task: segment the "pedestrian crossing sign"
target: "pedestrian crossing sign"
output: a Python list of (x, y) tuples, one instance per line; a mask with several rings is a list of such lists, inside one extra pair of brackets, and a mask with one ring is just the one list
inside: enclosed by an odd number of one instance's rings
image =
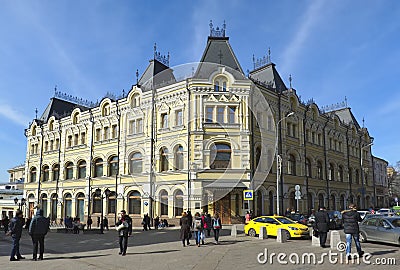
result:
[(253, 190), (244, 190), (243, 193), (244, 200), (253, 200)]

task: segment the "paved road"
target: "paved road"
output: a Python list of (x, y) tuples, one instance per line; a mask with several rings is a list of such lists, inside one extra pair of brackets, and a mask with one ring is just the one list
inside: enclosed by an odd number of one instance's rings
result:
[[(46, 238), (46, 245), (45, 260), (35, 262), (30, 260), (31, 244), (29, 237), (25, 234), (21, 242), (21, 251), (27, 259), (17, 262), (9, 262), (10, 238), (0, 234), (0, 270), (11, 269), (15, 270), (22, 269), (60, 269), (64, 270), (73, 269), (138, 269), (142, 270), (151, 269), (230, 269), (317, 269), (322, 265), (310, 264), (295, 264), (290, 262), (287, 256), (284, 260), (288, 262), (286, 266), (279, 264), (275, 255), (271, 264), (270, 260), (261, 265), (256, 258), (267, 249), (268, 257), (273, 253), (283, 253), (295, 260), (298, 254), (300, 263), (303, 253), (315, 253), (317, 261), (323, 252), (327, 252), (331, 249), (322, 249), (318, 247), (311, 247), (311, 240), (291, 240), (286, 243), (277, 243), (275, 238), (261, 240), (242, 235), (235, 238), (230, 237), (228, 230), (223, 231), (220, 245), (215, 245), (211, 239), (206, 239), (206, 245), (199, 247), (193, 245), (184, 248), (178, 239), (180, 231), (174, 230), (146, 231), (148, 232), (135, 231), (129, 242), (128, 254), (124, 257), (118, 255), (117, 235), (113, 229), (102, 234), (82, 234), (78, 235), (50, 232)], [(371, 264), (377, 259), (386, 258), (395, 258), (396, 265), (400, 264), (400, 252), (398, 246), (385, 245), (373, 243), (368, 243), (363, 245), (364, 250), (372, 254)], [(340, 258), (337, 254), (338, 262), (332, 265), (326, 255), (323, 265), (324, 269), (394, 269), (399, 266), (368, 265), (363, 262), (359, 265), (353, 264), (340, 263)], [(264, 255), (259, 257), (264, 260)]]

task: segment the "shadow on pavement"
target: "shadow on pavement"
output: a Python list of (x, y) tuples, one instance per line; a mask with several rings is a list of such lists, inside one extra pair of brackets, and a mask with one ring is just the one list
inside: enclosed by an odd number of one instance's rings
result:
[(159, 251), (155, 251), (143, 252), (139, 252), (133, 253), (127, 252), (126, 256), (127, 255), (138, 255), (153, 254), (160, 254), (174, 252), (181, 251), (179, 250), (163, 250)]
[(68, 259), (80, 259), (91, 258), (102, 257), (111, 255), (113, 254), (104, 254), (102, 255), (95, 255), (79, 256), (62, 256), (52, 257), (46, 258), (48, 257), (43, 258), (47, 261), (47, 260), (51, 260)]
[(381, 250), (383, 251), (378, 251), (370, 253), (370, 254), (374, 256), (379, 255), (390, 254), (395, 253), (399, 250)]

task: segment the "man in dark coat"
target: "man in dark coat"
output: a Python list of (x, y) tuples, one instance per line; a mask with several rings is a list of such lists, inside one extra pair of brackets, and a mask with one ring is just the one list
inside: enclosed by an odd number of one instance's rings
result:
[(343, 223), (345, 236), (346, 236), (346, 255), (348, 259), (351, 259), (350, 252), (351, 254), (351, 246), (352, 240), (353, 238), (355, 242), (358, 255), (361, 257), (364, 253), (361, 248), (361, 245), (359, 239), (359, 227), (358, 222), (361, 222), (362, 220), (359, 213), (358, 213), (356, 209), (357, 209), (355, 204), (350, 204), (349, 209), (342, 212)]
[(6, 233), (8, 232), (9, 224), (10, 221), (7, 215), (6, 215), (3, 220), (2, 222), (4, 227), (4, 232)]
[(118, 230), (120, 251), (119, 255), (125, 256), (126, 254), (128, 242), (128, 237), (131, 236), (132, 232), (132, 219), (127, 215), (125, 210), (121, 210), (120, 214), (120, 218), (118, 220), (116, 224), (117, 227), (123, 224), (123, 228), (122, 228)]
[(320, 240), (320, 246), (325, 249), (326, 245), (327, 234), (329, 230), (329, 223), (330, 221), (328, 213), (327, 214), (326, 209), (324, 206), (320, 206), (320, 207), (319, 211), (315, 213), (315, 228), (318, 232), (318, 233)]
[(42, 209), (38, 209), (36, 213), (36, 215), (32, 220), (29, 227), (29, 234), (31, 235), (33, 244), (33, 260), (36, 261), (37, 259), (38, 248), (38, 244), (40, 245), (40, 249), (39, 260), (43, 260), (44, 246), (44, 240), (45, 236), (49, 230), (50, 222), (49, 224), (49, 219), (44, 217), (43, 215), (43, 211)]
[(19, 246), (19, 242), (21, 237), (24, 224), (25, 223), (23, 219), (23, 214), (21, 210), (17, 210), (16, 212), (16, 216), (15, 217), (11, 219), (8, 234), (11, 235), (13, 241), (12, 244), (12, 249), (10, 259), (10, 261), (18, 261), (21, 259), (25, 259), (20, 253)]

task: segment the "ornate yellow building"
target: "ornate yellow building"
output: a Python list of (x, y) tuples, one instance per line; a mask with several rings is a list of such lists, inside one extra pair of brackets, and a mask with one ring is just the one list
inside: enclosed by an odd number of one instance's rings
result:
[[(179, 68), (169, 68), (169, 57), (161, 56), (155, 49), (154, 56), (138, 83), (120, 97), (106, 97), (98, 104), (92, 104), (57, 92), (40, 118), (34, 120), (27, 130), (26, 179), (24, 190), (30, 216), (38, 203), (52, 220), (73, 216), (85, 221), (89, 214), (95, 218), (103, 211), (112, 225), (117, 212), (125, 208), (137, 226), (145, 213), (167, 219), (174, 223), (184, 210), (218, 212), (224, 223), (240, 222), (245, 212), (251, 208), (258, 214), (267, 214), (276, 212), (276, 173), (275, 148), (282, 158), (282, 174), (280, 178), (280, 209), (296, 208), (294, 185), (301, 185), (299, 211), (306, 212), (322, 203), (332, 209), (345, 208), (350, 200), (366, 207), (374, 204), (373, 170), (370, 144), (372, 140), (366, 128), (360, 126), (347, 106), (322, 110), (312, 101), (305, 103), (301, 101), (292, 87), (286, 87), (269, 56), (254, 61), (254, 70), (245, 75), (225, 35), (225, 27), (214, 29), (212, 24), (206, 47), (199, 64), (186, 66), (181, 77), (177, 75)], [(256, 188), (254, 204), (243, 201), (243, 189)], [(94, 195), (97, 188), (102, 190), (101, 196)], [(295, 114), (281, 121), (290, 111)], [(267, 105), (262, 105), (259, 100), (265, 100)]]

